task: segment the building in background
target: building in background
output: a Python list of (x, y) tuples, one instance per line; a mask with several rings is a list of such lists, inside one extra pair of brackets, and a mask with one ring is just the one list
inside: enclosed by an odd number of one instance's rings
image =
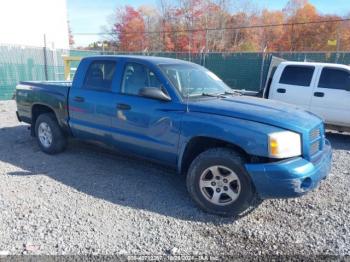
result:
[[(67, 16), (66, 0), (2, 0), (0, 3), (0, 100), (13, 98), (16, 84), (20, 81), (37, 80), (64, 80), (63, 56), (69, 55), (69, 36)], [(46, 48), (44, 48), (44, 35), (46, 39)]]
[(66, 0), (3, 0), (0, 4), (0, 45), (15, 45), (40, 47), (44, 46), (44, 34), (46, 37), (47, 47), (53, 49), (69, 49), (69, 38), (67, 18)]

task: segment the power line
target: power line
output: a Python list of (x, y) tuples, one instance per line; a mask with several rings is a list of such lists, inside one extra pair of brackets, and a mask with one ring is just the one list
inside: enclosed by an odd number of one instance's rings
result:
[[(134, 31), (124, 32), (127, 34), (150, 34), (171, 33), (193, 32), (209, 31), (228, 30), (250, 29), (257, 28), (277, 27), (282, 26), (295, 26), (302, 25), (315, 24), (328, 23), (345, 22), (350, 21), (350, 17), (346, 19), (341, 19), (327, 20), (315, 21), (303, 22), (287, 23), (271, 24), (263, 25), (259, 25), (241, 26), (235, 27), (213, 28), (196, 28), (192, 29), (174, 30), (168, 30), (146, 31)], [(99, 32), (101, 33), (73, 33), (73, 35), (113, 35), (113, 33), (109, 32), (110, 33), (105, 33)], [(119, 32), (122, 30), (117, 30), (115, 31)]]

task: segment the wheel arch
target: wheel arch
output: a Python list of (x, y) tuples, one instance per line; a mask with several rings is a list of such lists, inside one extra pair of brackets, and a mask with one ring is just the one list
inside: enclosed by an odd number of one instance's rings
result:
[(39, 115), (47, 113), (52, 113), (55, 117), (57, 122), (58, 119), (56, 114), (53, 108), (48, 105), (40, 103), (36, 103), (38, 104), (33, 104), (31, 111), (31, 134), (32, 136), (36, 136), (35, 131), (35, 126), (37, 119), (39, 116)]
[(179, 158), (178, 165), (178, 172), (182, 174), (186, 174), (189, 167), (191, 163), (198, 155), (207, 150), (211, 148), (215, 148), (220, 147), (229, 148), (241, 154), (244, 158), (249, 159), (250, 155), (241, 147), (236, 144), (220, 139), (212, 137), (206, 136), (197, 136), (191, 138), (186, 144)]

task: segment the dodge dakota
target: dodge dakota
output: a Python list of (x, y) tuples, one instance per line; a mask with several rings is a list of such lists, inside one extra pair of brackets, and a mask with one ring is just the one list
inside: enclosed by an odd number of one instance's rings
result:
[(321, 119), (313, 114), (285, 103), (238, 95), (213, 73), (199, 65), (175, 59), (140, 56), (98, 56), (84, 58), (80, 63), (72, 82), (20, 82), (16, 88), (17, 116), (19, 120), (30, 124), (31, 135), (35, 137), (42, 151), (49, 154), (55, 154), (64, 151), (68, 137), (101, 142), (128, 154), (160, 163), (169, 167), (186, 176), (186, 182), (189, 194), (199, 207), (208, 212), (225, 216), (235, 216), (247, 210), (258, 199), (298, 197), (316, 188), (321, 180), (325, 178), (330, 171), (332, 152), (330, 144), (325, 137), (324, 125)]

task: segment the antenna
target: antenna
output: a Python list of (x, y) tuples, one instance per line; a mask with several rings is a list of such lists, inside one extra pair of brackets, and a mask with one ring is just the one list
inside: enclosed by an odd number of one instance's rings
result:
[(188, 104), (189, 100), (189, 95), (187, 92), (186, 103), (186, 112), (189, 112), (189, 108)]
[(189, 104), (188, 106), (189, 100), (189, 91), (188, 86), (190, 85), (190, 78), (188, 75), (189, 83), (187, 86), (186, 84), (186, 111), (188, 114), (189, 110)]

